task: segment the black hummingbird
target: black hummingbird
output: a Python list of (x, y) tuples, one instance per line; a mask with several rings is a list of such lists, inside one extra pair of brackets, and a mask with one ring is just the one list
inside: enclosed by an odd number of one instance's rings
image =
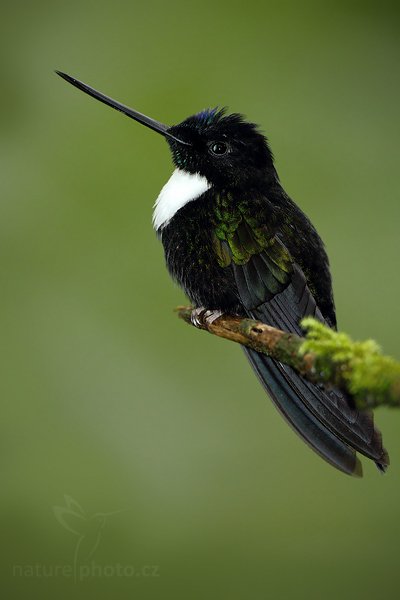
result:
[[(206, 109), (171, 127), (162, 124), (110, 98), (68, 75), (57, 71), (59, 75), (76, 87), (164, 136), (169, 145), (176, 170), (160, 193), (154, 207), (153, 224), (164, 248), (167, 267), (172, 277), (182, 288), (196, 308), (195, 315), (212, 320), (224, 313), (247, 316), (284, 330), (302, 335), (300, 320), (306, 316), (312, 316), (336, 329), (336, 320), (328, 258), (322, 241), (309, 219), (284, 191), (274, 166), (273, 156), (266, 138), (253, 123), (248, 122), (240, 114), (226, 114), (225, 109)], [(329, 463), (347, 474), (362, 475), (362, 468), (356, 451), (373, 460), (383, 472), (390, 462), (379, 432), (374, 426), (372, 414), (355, 410), (350, 399), (337, 389), (328, 390), (307, 381), (290, 368), (250, 349), (244, 350), (262, 384), (283, 416), (308, 445)]]

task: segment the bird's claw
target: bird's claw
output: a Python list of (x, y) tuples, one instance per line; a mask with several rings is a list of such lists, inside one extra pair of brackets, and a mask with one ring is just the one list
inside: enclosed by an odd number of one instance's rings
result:
[(200, 328), (204, 327), (204, 325), (210, 325), (219, 318), (223, 315), (223, 312), (218, 310), (208, 310), (203, 307), (199, 307), (192, 310), (191, 317), (191, 322), (195, 327)]
[(194, 308), (191, 313), (191, 322), (195, 327), (200, 328), (202, 327), (202, 317), (206, 310), (204, 307), (197, 307), (199, 308)]
[(223, 316), (223, 312), (219, 310), (207, 310), (204, 314), (204, 321), (205, 321), (207, 325), (211, 325), (213, 323), (218, 319)]

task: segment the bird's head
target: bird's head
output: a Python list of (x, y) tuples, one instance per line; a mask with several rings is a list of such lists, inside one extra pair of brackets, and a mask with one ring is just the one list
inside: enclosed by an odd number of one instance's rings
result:
[(210, 109), (204, 110), (188, 118), (176, 125), (169, 127), (110, 98), (71, 76), (57, 71), (59, 75), (77, 88), (164, 136), (169, 143), (174, 163), (178, 169), (205, 177), (210, 184), (220, 186), (244, 186), (274, 172), (272, 155), (266, 139), (260, 132), (255, 124), (247, 122), (241, 115), (235, 113), (227, 115), (224, 109)]
[(245, 121), (242, 115), (236, 113), (227, 115), (225, 109), (207, 109), (187, 118), (183, 122), (167, 129), (173, 136), (186, 143), (180, 143), (174, 139), (167, 138), (172, 152), (172, 156), (176, 167), (190, 173), (198, 173), (206, 178), (209, 182), (220, 186), (233, 185), (246, 185), (264, 175), (267, 170), (273, 168), (273, 158), (266, 139), (259, 131), (256, 125)]

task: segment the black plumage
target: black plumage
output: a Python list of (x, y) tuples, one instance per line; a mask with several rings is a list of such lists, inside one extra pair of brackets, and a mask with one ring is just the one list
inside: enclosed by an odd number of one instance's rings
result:
[[(303, 335), (299, 322), (306, 316), (312, 316), (335, 328), (336, 320), (331, 291), (327, 257), (321, 241), (313, 229), (306, 242), (313, 244), (319, 258), (317, 262), (313, 252), (298, 254), (300, 246), (296, 243), (291, 244), (293, 256), (281, 239), (283, 234), (277, 218), (275, 229), (269, 228), (269, 245), (240, 264), (231, 260), (227, 266), (219, 265), (212, 251), (212, 239), (215, 234), (215, 198), (212, 192), (206, 192), (199, 202), (188, 203), (160, 233), (165, 250), (167, 265), (173, 278), (178, 281), (195, 305), (248, 316), (284, 330)], [(292, 369), (252, 350), (244, 350), (256, 373), (281, 413), (308, 445), (335, 467), (349, 474), (361, 475), (362, 469), (356, 454), (356, 450), (374, 461), (383, 471), (388, 463), (388, 455), (383, 447), (380, 432), (374, 428), (372, 414), (355, 410), (350, 399), (337, 389), (327, 390), (306, 381)], [(306, 231), (299, 231), (299, 227), (313, 227), (296, 206), (297, 231), (301, 240), (307, 238)], [(265, 215), (271, 214), (271, 202), (266, 198), (259, 198), (258, 203), (265, 204)], [(309, 280), (305, 277), (304, 271), (310, 272)], [(284, 269), (277, 264), (283, 260)], [(274, 231), (275, 242), (270, 242)], [(280, 207), (272, 209), (279, 214)], [(327, 309), (324, 315), (321, 305)], [(248, 245), (243, 254), (248, 254)]]
[[(302, 334), (300, 322), (304, 316), (313, 316), (331, 327), (337, 327), (328, 259), (322, 242), (311, 222), (283, 190), (273, 163), (273, 157), (267, 141), (254, 124), (247, 122), (238, 114), (226, 115), (224, 110), (214, 109), (202, 111), (171, 128), (121, 104), (68, 75), (58, 74), (86, 93), (163, 135), (169, 143), (180, 180), (176, 200), (171, 192), (161, 220), (155, 219), (157, 232), (163, 244), (167, 266), (171, 275), (179, 284), (196, 307), (252, 317), (286, 331)], [(382, 471), (390, 463), (379, 432), (374, 427), (372, 413), (355, 411), (351, 399), (336, 389), (328, 389), (309, 383), (290, 368), (252, 350), (245, 349), (249, 361), (280, 412), (307, 443), (328, 462), (347, 474), (361, 474), (361, 464), (356, 455), (356, 450), (373, 460)], [(188, 186), (186, 198), (182, 197), (182, 182)]]

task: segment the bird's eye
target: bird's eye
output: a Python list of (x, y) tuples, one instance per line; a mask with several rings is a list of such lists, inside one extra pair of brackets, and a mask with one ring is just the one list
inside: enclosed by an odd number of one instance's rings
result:
[(226, 154), (228, 151), (228, 147), (226, 143), (222, 142), (212, 142), (209, 147), (212, 154), (220, 156)]

